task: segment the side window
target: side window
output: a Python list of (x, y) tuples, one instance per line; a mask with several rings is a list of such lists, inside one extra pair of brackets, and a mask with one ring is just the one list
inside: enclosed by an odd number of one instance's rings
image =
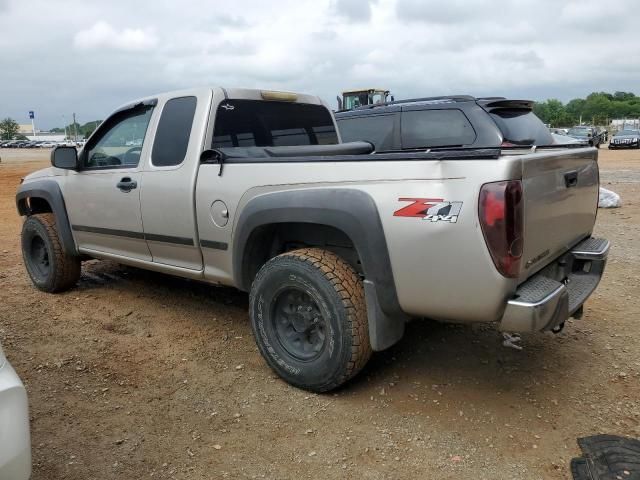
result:
[(142, 147), (153, 108), (152, 106), (142, 106), (115, 114), (101, 125), (102, 133), (87, 146), (84, 164), (84, 169), (105, 168), (127, 168), (136, 167), (139, 163)]
[(156, 166), (173, 166), (181, 164), (185, 158), (192, 128), (197, 102), (196, 97), (190, 96), (171, 99), (166, 102), (162, 111), (155, 137), (152, 153), (152, 164)]
[(388, 115), (369, 115), (353, 118), (338, 119), (338, 127), (344, 142), (359, 141), (365, 140), (374, 144), (376, 151), (380, 151), (398, 149), (399, 147), (395, 145), (394, 138), (396, 114), (390, 114)]
[(450, 109), (446, 110), (421, 110), (403, 111), (401, 125), (402, 149), (454, 146), (460, 146), (472, 144), (475, 140), (476, 134), (471, 124), (463, 112), (457, 109)]

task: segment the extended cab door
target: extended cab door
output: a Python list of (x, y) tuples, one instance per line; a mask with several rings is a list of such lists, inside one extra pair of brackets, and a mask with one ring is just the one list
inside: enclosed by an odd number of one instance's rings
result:
[(211, 98), (211, 90), (198, 90), (192, 94), (159, 100), (158, 108), (160, 113), (151, 154), (145, 164), (143, 176), (144, 186), (141, 193), (141, 208), (145, 235), (154, 262), (192, 270), (202, 270), (203, 263), (198, 238), (195, 208), (195, 188), (200, 158), (208, 117)]
[(140, 207), (140, 197), (142, 172), (141, 161), (151, 148), (145, 138), (154, 106), (152, 101), (118, 111), (106, 120), (88, 142), (80, 156), (81, 167), (79, 171), (69, 171), (62, 184), (66, 207), (76, 242), (81, 251), (107, 253), (142, 260), (151, 261), (151, 256), (144, 237)]

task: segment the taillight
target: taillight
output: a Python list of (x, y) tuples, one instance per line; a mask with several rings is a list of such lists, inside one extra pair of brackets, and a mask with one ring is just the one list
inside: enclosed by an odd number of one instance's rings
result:
[(514, 278), (519, 275), (523, 250), (523, 200), (522, 183), (518, 180), (512, 180), (485, 184), (481, 187), (479, 199), (479, 216), (484, 238), (497, 270), (506, 277)]

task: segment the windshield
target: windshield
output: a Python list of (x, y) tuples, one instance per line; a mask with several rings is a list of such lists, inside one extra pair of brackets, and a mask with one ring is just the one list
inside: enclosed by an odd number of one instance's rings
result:
[(640, 131), (638, 130), (623, 130), (615, 134), (615, 136), (640, 136)]

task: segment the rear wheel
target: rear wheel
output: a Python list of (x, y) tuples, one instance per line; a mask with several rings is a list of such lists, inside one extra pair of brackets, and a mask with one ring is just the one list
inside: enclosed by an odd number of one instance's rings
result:
[(34, 285), (39, 289), (46, 292), (53, 293), (68, 290), (76, 284), (80, 276), (81, 266), (79, 257), (66, 254), (63, 249), (58, 236), (54, 215), (50, 213), (30, 215), (23, 224), (21, 242), (23, 258), (27, 271)]
[(260, 351), (271, 368), (288, 383), (298, 387), (317, 392), (324, 392), (335, 388), (347, 381), (359, 372), (371, 356), (363, 285), (361, 280), (349, 264), (333, 253), (322, 249), (310, 248), (287, 252), (272, 259), (262, 267), (253, 283), (250, 296), (250, 313), (253, 332)]

